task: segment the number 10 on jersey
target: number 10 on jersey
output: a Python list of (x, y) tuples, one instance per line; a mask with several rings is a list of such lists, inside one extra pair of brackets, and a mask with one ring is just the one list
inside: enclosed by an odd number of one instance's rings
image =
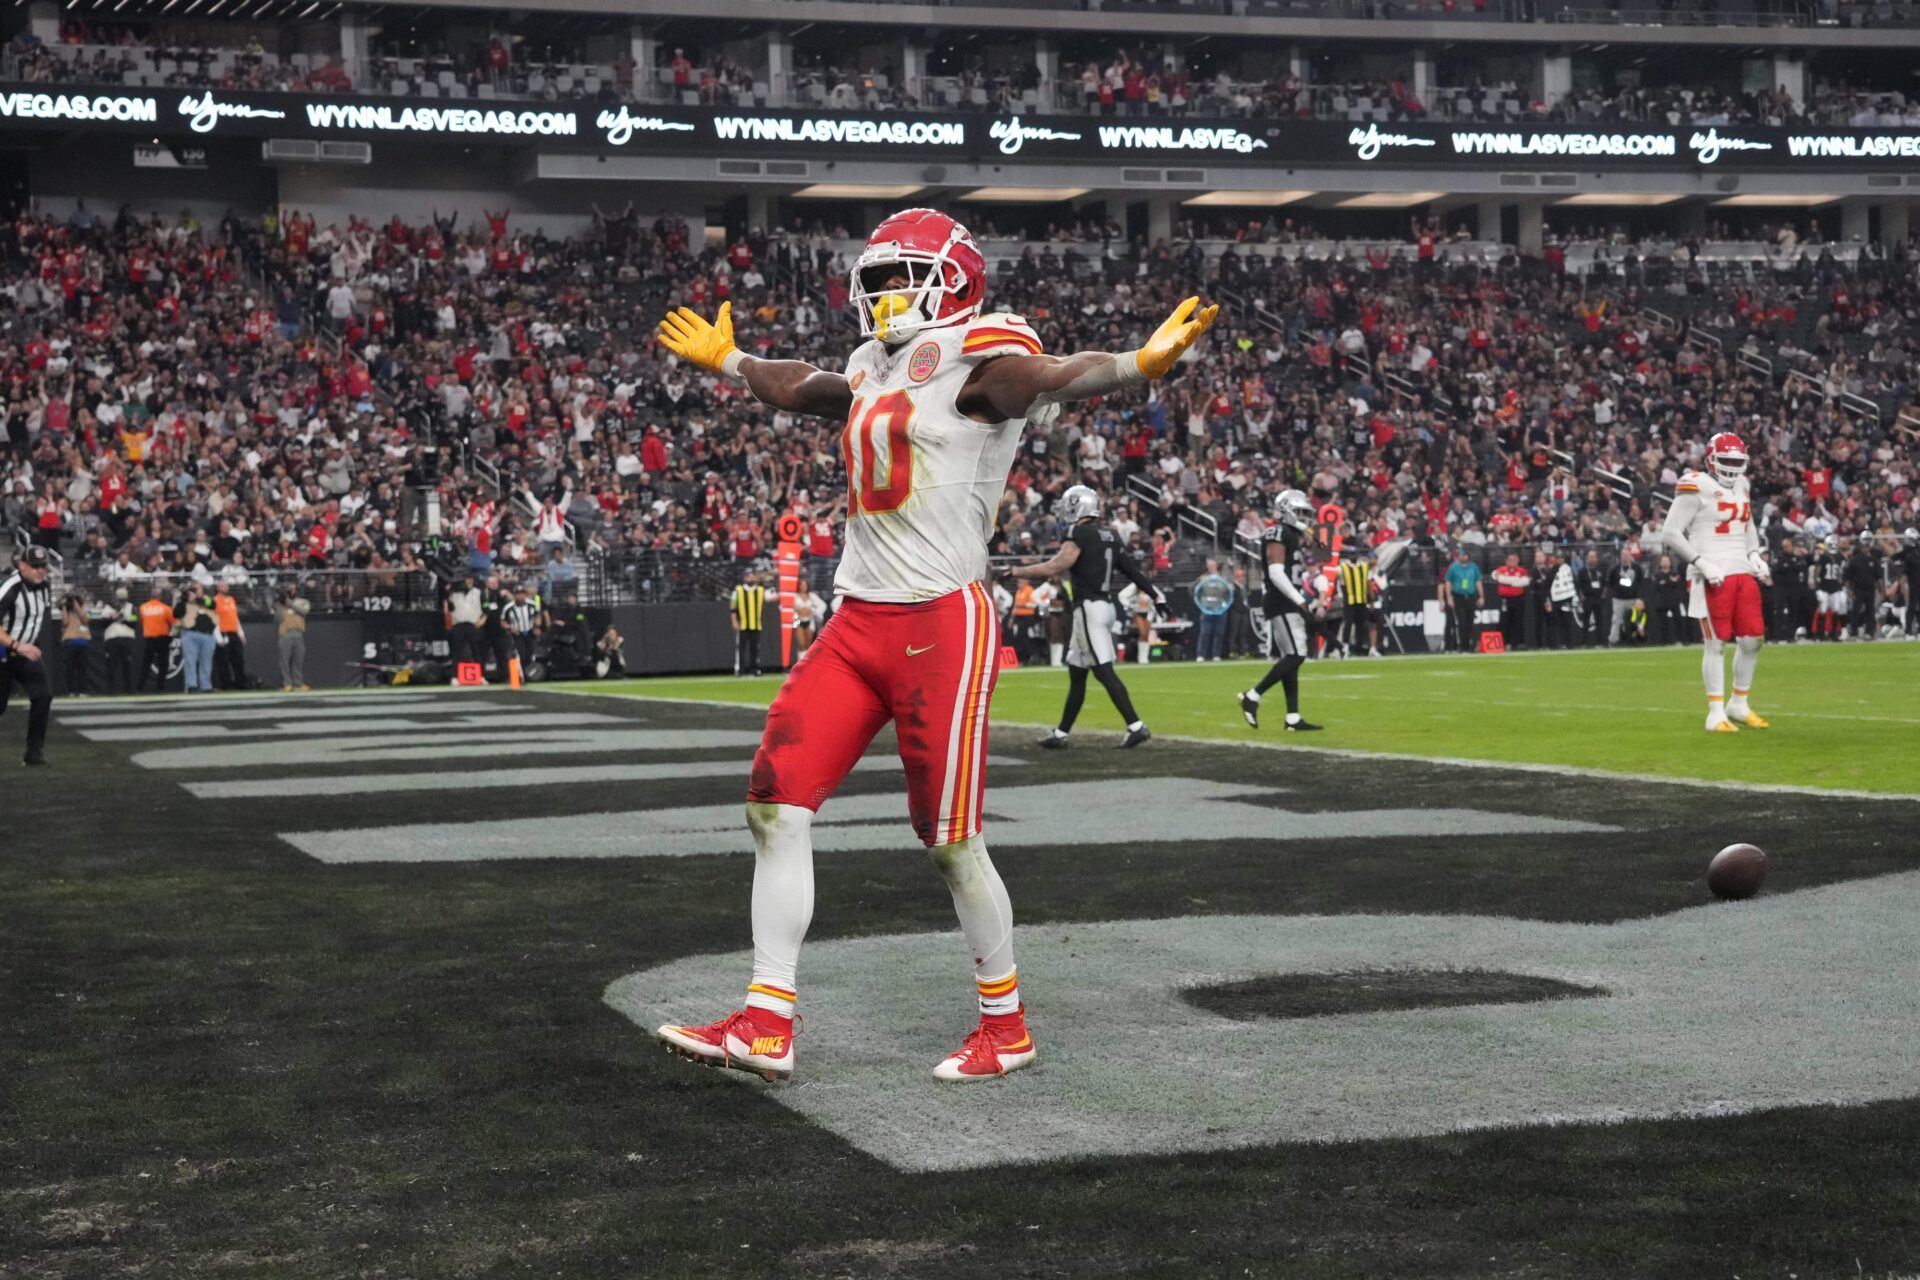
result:
[(900, 508), (911, 494), (913, 466), (908, 431), (914, 407), (906, 391), (897, 389), (870, 401), (854, 400), (842, 436), (842, 454), (848, 477), (848, 515), (889, 513)]

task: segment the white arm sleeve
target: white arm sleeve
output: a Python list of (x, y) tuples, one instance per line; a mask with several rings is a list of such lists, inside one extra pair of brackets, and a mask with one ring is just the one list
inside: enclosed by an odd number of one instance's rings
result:
[(1701, 509), (1701, 501), (1697, 494), (1681, 494), (1675, 497), (1661, 530), (1662, 546), (1688, 564), (1698, 557), (1698, 552), (1687, 539), (1686, 532)]
[(1295, 605), (1304, 609), (1307, 600), (1290, 578), (1285, 565), (1278, 562), (1270, 562), (1267, 566), (1268, 579), (1277, 589)]

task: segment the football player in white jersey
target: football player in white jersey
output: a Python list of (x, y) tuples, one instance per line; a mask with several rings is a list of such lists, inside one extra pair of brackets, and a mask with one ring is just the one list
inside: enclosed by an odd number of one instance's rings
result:
[(1045, 356), (1037, 334), (1018, 315), (982, 314), (987, 266), (967, 229), (940, 212), (915, 208), (888, 218), (873, 234), (851, 273), (850, 298), (866, 338), (840, 374), (799, 361), (753, 358), (735, 349), (727, 304), (712, 323), (683, 307), (662, 320), (658, 339), (669, 352), (745, 385), (757, 399), (777, 409), (844, 419), (842, 454), (848, 474), (847, 533), (835, 584), (836, 611), (785, 682), (769, 711), (747, 796), (747, 818), (758, 854), (751, 898), (755, 964), (743, 1008), (708, 1026), (662, 1026), (658, 1036), (683, 1057), (779, 1079), (792, 1074), (797, 957), (814, 905), (810, 822), (885, 723), (896, 724), (912, 825), (946, 879), (971, 953), (981, 1023), (934, 1071), (941, 1080), (991, 1079), (1035, 1060), (1013, 964), (1009, 899), (980, 836), (988, 714), (1000, 647), (995, 609), (980, 583), (987, 570), (986, 547), (1024, 423), (1078, 401), (1162, 377), (1211, 324), (1218, 309), (1187, 298), (1137, 351)]
[[(1668, 552), (1687, 562), (1690, 587), (1689, 616), (1701, 620), (1704, 647), (1703, 672), (1708, 701), (1707, 732), (1732, 733), (1741, 725), (1765, 729), (1769, 723), (1750, 708), (1748, 697), (1766, 627), (1759, 586), (1771, 576), (1754, 520), (1746, 473), (1749, 453), (1738, 435), (1723, 431), (1709, 440), (1705, 470), (1683, 474), (1661, 533)], [(1733, 697), (1726, 699), (1723, 644), (1734, 640)]]

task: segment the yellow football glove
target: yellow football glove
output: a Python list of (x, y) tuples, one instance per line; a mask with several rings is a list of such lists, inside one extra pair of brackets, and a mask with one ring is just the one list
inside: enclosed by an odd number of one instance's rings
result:
[(714, 322), (710, 323), (691, 309), (682, 307), (668, 314), (658, 325), (657, 336), (661, 344), (673, 353), (710, 372), (722, 372), (727, 357), (736, 350), (728, 302), (721, 305)]
[(1217, 315), (1218, 304), (1210, 305), (1196, 312), (1200, 302), (1196, 296), (1183, 301), (1147, 342), (1136, 353), (1135, 359), (1140, 372), (1150, 379), (1165, 377), (1184, 352), (1208, 330)]

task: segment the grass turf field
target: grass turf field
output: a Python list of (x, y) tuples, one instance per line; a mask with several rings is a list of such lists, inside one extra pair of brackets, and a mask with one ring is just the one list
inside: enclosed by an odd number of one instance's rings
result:
[[(1841, 1017), (1869, 973), (1920, 969), (1915, 931), (1874, 932), (1869, 903), (1904, 908), (1920, 858), (1920, 801), (1765, 792), (1743, 799), (1650, 781), (1249, 750), (1227, 697), (1251, 666), (1125, 672), (1163, 740), (1137, 752), (1109, 751), (1112, 710), (1091, 690), (1080, 750), (1043, 754), (1018, 730), (996, 736), (997, 855), (1034, 960), (1024, 968), (1043, 1064), (976, 1097), (985, 1134), (946, 1128), (923, 1070), (966, 1028), (968, 987), (946, 893), (899, 821), (887, 847), (823, 844), (802, 1001), (814, 1019), (791, 1093), (676, 1063), (608, 1000), (612, 988), (675, 1004), (653, 976), (706, 963), (735, 974), (748, 939), (746, 846), (677, 857), (667, 815), (737, 806), (757, 712), (647, 698), (486, 693), (62, 703), (49, 772), (7, 779), (0, 1075), (0, 1276), (902, 1276), (1038, 1275), (1886, 1277), (1920, 1271), (1918, 1020), (1904, 1004)], [(1242, 1143), (1218, 1149), (1074, 1155), (1082, 1131), (1053, 1122), (1057, 1159), (924, 1172), (889, 1161), (796, 1105), (848, 1089), (848, 1060), (896, 1052), (907, 1065), (871, 1095), (877, 1117), (904, 1117), (925, 1150), (991, 1142), (1000, 1099), (1020, 1142), (1050, 1119), (1018, 1110), (1091, 1056), (1174, 1063), (1193, 1078), (1129, 1098), (1126, 1077), (1092, 1104), (1184, 1115), (1231, 1045), (1133, 1027), (1125, 1000), (1089, 1006), (1069, 960), (1137, 921), (1141, 938), (1171, 919), (1201, 937), (1259, 918), (1278, 943), (1316, 927), (1370, 946), (1460, 920), (1494, 937), (1557, 929), (1585, 948), (1608, 929), (1713, 927), (1683, 958), (1697, 1006), (1593, 1043), (1595, 1060), (1544, 1063), (1548, 1089), (1618, 1091), (1617, 1123), (1427, 1125), (1412, 1136)], [(1768, 650), (1757, 700), (1780, 728), (1710, 740), (1697, 727), (1694, 660), (1676, 653), (1361, 662), (1308, 668), (1305, 707), (1331, 723), (1327, 746), (1462, 759), (1493, 751), (1643, 775), (1728, 746), (1765, 782), (1911, 792), (1912, 654), (1901, 646)], [(1614, 960), (1582, 950), (1569, 967), (1478, 962), (1463, 949), (1455, 965), (1270, 981), (1232, 956), (1185, 1001), (1205, 1027), (1306, 1036), (1241, 1076), (1250, 1112), (1284, 1094), (1283, 1121), (1333, 1127), (1423, 1094), (1366, 1102), (1363, 1078), (1298, 1067), (1356, 1025), (1375, 1065), (1453, 1096), (1476, 1079), (1475, 1044), (1501, 1072), (1468, 1096), (1473, 1116), (1505, 1115), (1529, 1073), (1514, 1054), (1535, 1013), (1568, 1038), (1594, 1034)], [(1073, 810), (1070, 832), (1017, 841), (1022, 796), (1081, 786), (1133, 788), (1143, 803), (1186, 779), (1246, 788), (1272, 819), (1249, 836), (1224, 820), (1241, 802), (1187, 806), (1188, 835), (1129, 839), (1126, 808)], [(1290, 838), (1289, 825), (1377, 807), (1555, 817), (1590, 827), (1549, 836), (1414, 830), (1389, 839)], [(953, 972), (902, 991), (883, 1038), (849, 1045), (837, 992), (861, 957), (926, 953)], [(1759, 903), (1703, 907), (1704, 858), (1732, 839), (1757, 839), (1776, 859)], [(1053, 718), (1062, 680), (1032, 671), (1003, 681), (995, 710), (1007, 725)], [(467, 770), (635, 769), (627, 782), (554, 776), (456, 790), (431, 781)], [(773, 681), (638, 682), (642, 692), (764, 702)], [(1647, 708), (1623, 728), (1572, 675), (1592, 666)], [(842, 796), (899, 804), (885, 739)], [(1674, 1053), (1732, 1015), (1701, 1095)], [(1564, 717), (1490, 708), (1494, 695), (1573, 687)], [(312, 831), (387, 853), (381, 861), (321, 862), (296, 842)], [(1790, 1020), (1759, 1052), (1741, 1039), (1747, 1011)], [(1851, 892), (1862, 906), (1811, 920), (1795, 908)], [(1794, 742), (1833, 723), (1831, 766)], [(1643, 1109), (1698, 1096), (1705, 1114), (1654, 1118)], [(590, 856), (581, 832), (632, 845), (631, 856)], [(1873, 1059), (1866, 1092), (1842, 1079), (1848, 1054)], [(1855, 696), (1876, 720), (1818, 720)], [(1878, 1098), (1842, 1107), (1744, 1099)]]
[[(1679, 778), (1911, 794), (1920, 789), (1920, 644), (1774, 646), (1763, 651), (1752, 701), (1775, 729), (1709, 738), (1701, 729), (1705, 711), (1697, 649), (1582, 651), (1310, 663), (1302, 672), (1302, 711), (1329, 730), (1310, 739), (1278, 730), (1285, 704), (1275, 688), (1258, 738), (1288, 745), (1512, 763), (1543, 764)], [(1156, 732), (1243, 741), (1251, 738), (1232, 696), (1257, 681), (1266, 663), (1120, 665), (1137, 710)], [(1066, 681), (1058, 669), (1004, 671), (992, 705), (995, 723), (1048, 726), (1057, 720)], [(722, 677), (632, 681), (593, 688), (656, 698), (686, 698), (766, 705), (781, 680)], [(1111, 705), (1095, 683), (1075, 731), (1090, 742), (1118, 728)]]

